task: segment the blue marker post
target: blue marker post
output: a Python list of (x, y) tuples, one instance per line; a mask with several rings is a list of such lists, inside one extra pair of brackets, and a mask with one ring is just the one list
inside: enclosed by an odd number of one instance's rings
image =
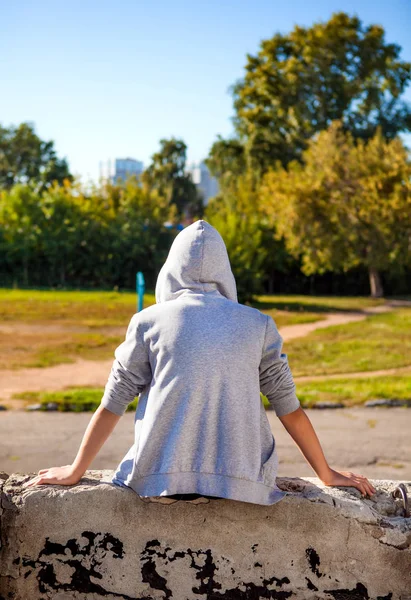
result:
[(139, 312), (144, 309), (143, 308), (143, 304), (145, 288), (145, 281), (144, 276), (142, 272), (138, 272), (136, 275), (136, 289), (138, 298), (137, 299), (137, 312)]

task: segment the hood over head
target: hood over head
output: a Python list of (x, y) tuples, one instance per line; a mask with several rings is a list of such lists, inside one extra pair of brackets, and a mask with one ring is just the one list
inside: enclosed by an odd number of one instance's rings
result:
[(175, 238), (171, 247), (166, 261), (161, 269), (157, 279), (155, 294), (157, 303), (175, 299), (188, 290), (202, 292), (208, 292), (217, 291), (230, 300), (237, 302), (237, 292), (235, 280), (231, 269), (226, 246), (219, 232), (205, 220), (198, 220), (181, 231)]

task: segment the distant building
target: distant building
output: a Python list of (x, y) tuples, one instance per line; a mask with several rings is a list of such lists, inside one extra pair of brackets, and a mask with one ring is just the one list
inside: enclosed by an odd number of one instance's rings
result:
[(144, 169), (143, 162), (130, 158), (116, 158), (113, 164), (111, 160), (104, 162), (100, 162), (100, 178), (107, 181), (108, 180), (115, 184), (126, 180), (128, 177), (133, 176), (139, 177), (142, 173)]
[(135, 175), (133, 176), (139, 177), (142, 173), (144, 169), (143, 162), (134, 159), (128, 158), (123, 159), (115, 159), (115, 170), (113, 178), (113, 183), (117, 183), (125, 180), (129, 177)]
[(202, 194), (203, 198), (204, 205), (207, 205), (210, 199), (218, 193), (219, 189), (217, 180), (212, 176), (209, 170), (204, 161), (198, 164), (192, 164), (189, 170), (192, 176), (193, 181), (196, 185), (198, 189)]

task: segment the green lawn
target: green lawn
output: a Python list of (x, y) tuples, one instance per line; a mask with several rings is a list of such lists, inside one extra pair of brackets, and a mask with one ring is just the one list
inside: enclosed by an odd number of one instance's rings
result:
[[(360, 405), (370, 399), (398, 399), (411, 400), (411, 375), (406, 375), (349, 379), (322, 380), (310, 383), (297, 384), (297, 395), (303, 407), (308, 408), (319, 402), (343, 402), (348, 406)], [(16, 395), (16, 398), (25, 400), (29, 403), (41, 403), (45, 410), (48, 403), (52, 402), (58, 404), (58, 410), (65, 412), (82, 412), (93, 411), (99, 406), (104, 390), (92, 388), (75, 388), (57, 392), (28, 392)], [(137, 402), (136, 400), (127, 407), (130, 412), (135, 409)], [(265, 406), (270, 405), (264, 396), (263, 401)]]
[[(99, 291), (49, 291), (0, 289), (0, 322), (14, 322), (43, 323), (58, 322), (68, 325), (82, 325), (92, 328), (98, 328), (104, 326), (125, 326), (136, 310), (136, 294), (131, 292)], [(155, 303), (155, 298), (153, 292), (148, 292), (145, 296), (145, 307)]]
[[(130, 318), (136, 310), (136, 294), (132, 292), (84, 291), (63, 291), (13, 290), (0, 288), (0, 322), (53, 323), (57, 322), (67, 325), (81, 325), (91, 328), (98, 328), (110, 326), (126, 326)], [(317, 321), (323, 317), (315, 313), (327, 311), (311, 310), (312, 306), (308, 302), (305, 306), (302, 301), (298, 304), (293, 301), (287, 307), (286, 297), (281, 296), (277, 302), (275, 296), (260, 296), (253, 306), (272, 315), (279, 326)], [(154, 291), (149, 291), (145, 294), (144, 303), (145, 308), (155, 303)], [(295, 298), (305, 298), (299, 296)]]
[(337, 326), (333, 326), (313, 332), (303, 338), (292, 340), (286, 343), (285, 348), (294, 377), (300, 376), (369, 371), (399, 367), (411, 365), (411, 308), (402, 308), (391, 312), (369, 316), (363, 321)]
[[(27, 404), (40, 403), (45, 411), (48, 403), (56, 403), (60, 412), (94, 412), (100, 403), (103, 395), (104, 389), (88, 388), (73, 388), (56, 392), (25, 392), (21, 394), (17, 394), (13, 397), (20, 399), (27, 400)], [(136, 409), (137, 403), (137, 398), (127, 408), (128, 412)]]
[(376, 299), (361, 296), (351, 297), (317, 296), (293, 295), (260, 295), (252, 305), (266, 312), (271, 309), (275, 309), (296, 312), (305, 312), (318, 313), (339, 311), (348, 312), (356, 311), (384, 304), (386, 300), (383, 298)]
[[(136, 294), (131, 292), (83, 291), (48, 291), (0, 289), (0, 324), (8, 328), (7, 332), (2, 333), (0, 328), (0, 369), (17, 369), (25, 367), (47, 367), (63, 363), (70, 363), (79, 358), (100, 360), (112, 357), (114, 350), (124, 338), (128, 323), (136, 310)], [(321, 315), (302, 311), (292, 312), (270, 310), (278, 326), (315, 321), (319, 319)], [(155, 303), (155, 295), (149, 290), (145, 297), (145, 307)]]
[(377, 399), (392, 399), (411, 400), (411, 374), (409, 375), (402, 375), (377, 377), (346, 379), (321, 380), (313, 382), (301, 383), (297, 384), (297, 394), (302, 405), (309, 407), (318, 402), (343, 402), (349, 406), (360, 405), (368, 400)]
[[(112, 357), (115, 347), (123, 340), (129, 320), (136, 310), (136, 294), (131, 292), (99, 291), (41, 291), (0, 289), (0, 324), (10, 329), (4, 333), (0, 332), (0, 369), (28, 367), (46, 367), (82, 358), (100, 360)], [(405, 365), (410, 363), (411, 327), (410, 310), (402, 309), (398, 312), (370, 317), (364, 322), (328, 328), (314, 333), (304, 339), (287, 342), (286, 349), (294, 375), (320, 374), (371, 370)], [(254, 306), (273, 317), (280, 328), (289, 325), (316, 321), (323, 318), (323, 313), (329, 311), (352, 311), (384, 303), (383, 299), (337, 297), (265, 295), (257, 297)], [(149, 290), (145, 297), (145, 307), (155, 302), (154, 294)]]

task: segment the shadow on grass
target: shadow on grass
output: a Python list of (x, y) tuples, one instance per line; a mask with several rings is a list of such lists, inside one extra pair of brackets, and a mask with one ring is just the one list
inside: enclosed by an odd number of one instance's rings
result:
[(261, 311), (273, 309), (294, 312), (304, 312), (321, 313), (336, 312), (349, 313), (358, 312), (361, 308), (352, 308), (344, 307), (344, 308), (330, 304), (330, 305), (312, 303), (308, 302), (288, 301), (283, 301), (279, 300), (277, 301), (252, 301), (251, 306)]
[(386, 304), (399, 307), (407, 307), (411, 306), (411, 296), (387, 296), (382, 298), (360, 297), (351, 297), (313, 296), (312, 299), (308, 296), (292, 296), (286, 297), (279, 295), (278, 299), (275, 296), (263, 295), (256, 296), (250, 304), (255, 308), (262, 310), (269, 310), (275, 309), (284, 311), (295, 312), (325, 313), (330, 312), (353, 313), (365, 310), (374, 306)]

